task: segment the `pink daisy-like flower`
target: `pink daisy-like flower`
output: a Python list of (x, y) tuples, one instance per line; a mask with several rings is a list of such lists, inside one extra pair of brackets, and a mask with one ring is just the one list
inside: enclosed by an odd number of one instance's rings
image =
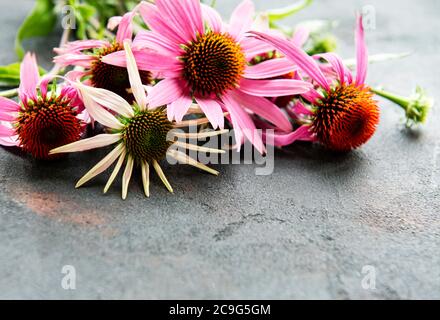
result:
[[(352, 76), (351, 71), (344, 65), (342, 60), (335, 53), (326, 53), (311, 57), (293, 43), (281, 38), (258, 32), (251, 32), (255, 37), (272, 45), (294, 63), (318, 87), (301, 96), (313, 105), (311, 109), (299, 100), (291, 110), (294, 117), (299, 118), (304, 124), (295, 131), (289, 134), (275, 134), (274, 138), (276, 146), (283, 146), (288, 145), (298, 140), (309, 141), (317, 141), (335, 151), (348, 151), (359, 147), (368, 141), (375, 133), (379, 120), (379, 109), (371, 91), (365, 82), (367, 73), (368, 58), (361, 15), (357, 21), (356, 35), (357, 67), (356, 78)], [(330, 73), (327, 65), (323, 68), (316, 60), (325, 59), (331, 68)]]
[(50, 159), (49, 151), (56, 147), (79, 140), (85, 128), (84, 115), (80, 113), (85, 109), (76, 89), (66, 84), (59, 91), (54, 83), (50, 91), (48, 87), (53, 77), (47, 76), (40, 81), (38, 66), (34, 54), (27, 53), (22, 63), (20, 75), (22, 80), (19, 89), (19, 103), (0, 96), (0, 144), (6, 146), (17, 146), (38, 159)]
[[(126, 68), (119, 67), (107, 64), (102, 61), (104, 57), (112, 53), (124, 50), (123, 45), (124, 40), (128, 39), (131, 40), (133, 35), (132, 26), (133, 13), (128, 13), (121, 17), (115, 17), (110, 20), (109, 25), (111, 29), (118, 27), (118, 29), (115, 40), (111, 42), (103, 40), (82, 40), (69, 43), (63, 47), (54, 50), (58, 55), (54, 58), (54, 62), (59, 65), (64, 67), (71, 66), (83, 68), (83, 71), (75, 70), (68, 75), (69, 78), (82, 79), (86, 78), (85, 84), (98, 88), (102, 88), (114, 92), (125, 99), (130, 102), (134, 101), (133, 95), (127, 91), (130, 87), (128, 75)], [(140, 73), (143, 84), (147, 85), (152, 83), (152, 74), (148, 71), (141, 71)]]
[[(188, 126), (208, 123), (208, 119), (189, 120), (176, 124), (168, 120), (164, 107), (155, 108), (147, 105), (147, 98), (133, 54), (130, 48), (130, 41), (125, 41), (125, 47), (130, 86), (136, 101), (131, 104), (113, 92), (84, 85), (78, 82), (74, 84), (81, 93), (86, 107), (92, 117), (108, 128), (107, 133), (72, 143), (52, 150), (51, 154), (79, 152), (110, 146), (114, 146), (113, 150), (101, 161), (80, 179), (76, 186), (78, 188), (106, 170), (116, 162), (115, 168), (104, 189), (104, 193), (107, 192), (125, 163), (125, 169), (123, 175), (122, 198), (126, 199), (130, 180), (136, 164), (141, 168), (145, 195), (149, 198), (149, 178), (150, 166), (154, 169), (168, 190), (173, 193), (171, 185), (163, 172), (159, 163), (168, 156), (179, 162), (191, 165), (214, 175), (218, 175), (218, 172), (192, 158), (185, 153), (188, 150), (210, 153), (224, 153), (223, 150), (208, 148), (175, 140), (175, 138), (196, 139), (209, 137), (225, 133), (225, 130), (214, 131), (196, 134), (173, 131), (174, 128), (182, 128)], [(193, 106), (191, 112), (197, 113), (201, 112), (197, 107)], [(170, 148), (174, 145), (178, 148)]]
[[(269, 51), (271, 47), (261, 41), (245, 36), (246, 32), (250, 31), (253, 25), (254, 6), (250, 0), (243, 1), (233, 13), (229, 25), (225, 24), (215, 10), (205, 5), (201, 5), (199, 0), (157, 0), (155, 5), (145, 2), (138, 6), (138, 10), (151, 31), (139, 32), (133, 43), (133, 51), (140, 69), (154, 71), (163, 79), (149, 91), (148, 102), (151, 106), (168, 106), (168, 118), (180, 122), (195, 99), (214, 128), (224, 127), (224, 111), (229, 113), (229, 118), (234, 128), (238, 146), (247, 138), (262, 154), (265, 149), (261, 136), (255, 133), (256, 127), (250, 115), (255, 114), (267, 120), (283, 131), (288, 132), (292, 130), (291, 123), (282, 111), (265, 97), (307, 93), (312, 86), (301, 80), (279, 79), (271, 79), (291, 71), (295, 67), (285, 58), (276, 59), (254, 66), (247, 64), (256, 55)], [(122, 51), (103, 57), (104, 62), (124, 67), (126, 60)]]

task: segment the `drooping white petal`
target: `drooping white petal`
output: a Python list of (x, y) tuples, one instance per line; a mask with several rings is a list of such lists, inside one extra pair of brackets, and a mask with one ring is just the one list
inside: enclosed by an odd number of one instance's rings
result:
[(80, 187), (109, 168), (118, 158), (122, 153), (124, 149), (124, 145), (121, 143), (113, 150), (103, 159), (97, 164), (85, 175), (80, 179), (76, 185), (76, 189)]
[(92, 98), (88, 93), (87, 90), (81, 90), (77, 84), (77, 88), (80, 90), (83, 100), (84, 104), (87, 110), (91, 117), (100, 123), (107, 127), (114, 129), (122, 129), (123, 127), (122, 123), (117, 119), (110, 112), (106, 110), (96, 102)]
[(122, 199), (126, 200), (127, 196), (129, 183), (132, 175), (134, 164), (134, 159), (129, 154), (125, 170), (124, 171), (123, 177), (122, 194)]
[(153, 160), (153, 166), (155, 170), (159, 177), (162, 181), (168, 190), (168, 191), (172, 193), (174, 192), (172, 187), (168, 181), (159, 164), (156, 160)]
[(123, 150), (122, 154), (121, 154), (117, 163), (106, 185), (103, 192), (104, 192), (104, 194), (108, 192), (109, 189), (113, 183), (121, 168), (124, 162), (126, 156), (126, 152), (127, 151)]
[(118, 134), (101, 134), (94, 137), (78, 141), (58, 148), (51, 150), (49, 154), (68, 153), (85, 151), (102, 147), (110, 145), (115, 143), (121, 140), (121, 134), (117, 133)]
[(189, 120), (185, 120), (178, 123), (174, 124), (174, 128), (183, 128), (187, 127), (196, 126), (204, 124), (210, 123), (209, 119), (207, 118), (201, 118), (199, 119)]
[(150, 197), (149, 186), (149, 173), (150, 169), (149, 168), (149, 164), (145, 161), (144, 161), (141, 166), (142, 172), (142, 178), (144, 190), (146, 197)]
[(147, 97), (144, 88), (134, 56), (130, 46), (130, 40), (126, 40), (124, 43), (125, 53), (126, 51), (127, 67), (130, 84), (136, 101), (142, 110), (146, 110), (147, 104)]
[(226, 152), (223, 150), (211, 148), (203, 147), (197, 145), (189, 144), (178, 141), (177, 141), (173, 144), (179, 147), (187, 150), (191, 150), (201, 152), (219, 154), (223, 154)]
[(176, 130), (170, 132), (171, 136), (178, 137), (176, 138), (191, 139), (201, 139), (221, 135), (229, 132), (229, 130), (225, 129), (224, 130), (208, 131), (204, 132), (192, 133), (180, 132)]
[(219, 175), (219, 172), (195, 160), (184, 153), (181, 152), (176, 150), (168, 150), (167, 154), (181, 163), (190, 165), (199, 169), (207, 172), (214, 175)]
[(85, 95), (101, 106), (109, 109), (117, 113), (126, 117), (133, 117), (134, 113), (133, 109), (127, 101), (118, 95), (111, 91), (100, 88), (96, 88), (88, 86), (78, 83), (74, 84), (81, 92), (83, 96)]

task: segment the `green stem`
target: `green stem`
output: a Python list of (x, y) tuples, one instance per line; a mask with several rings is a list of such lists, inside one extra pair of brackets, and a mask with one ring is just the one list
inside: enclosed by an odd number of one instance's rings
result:
[(278, 9), (276, 9), (268, 11), (268, 15), (271, 22), (273, 22), (279, 20), (284, 19), (295, 14), (309, 6), (314, 1), (312, 0), (302, 0), (301, 2), (293, 4), (284, 8)]
[(16, 88), (14, 89), (8, 90), (0, 92), (0, 96), (6, 98), (13, 98), (17, 96), (18, 94), (18, 89)]
[(395, 103), (400, 106), (405, 110), (407, 109), (409, 103), (407, 98), (404, 97), (399, 95), (393, 94), (389, 92), (387, 92), (381, 89), (376, 88), (372, 88), (371, 91), (378, 95)]

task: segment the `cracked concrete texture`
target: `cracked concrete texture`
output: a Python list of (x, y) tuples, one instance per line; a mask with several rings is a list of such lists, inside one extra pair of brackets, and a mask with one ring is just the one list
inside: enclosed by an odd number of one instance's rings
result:
[[(94, 152), (71, 156), (67, 159), (50, 164), (38, 163), (10, 150), (0, 149), (0, 298), (55, 298), (68, 299), (93, 298), (189, 299), (248, 298), (263, 299), (298, 298), (375, 299), (440, 298), (440, 189), (439, 112), (434, 110), (427, 125), (417, 132), (406, 132), (401, 123), (402, 112), (390, 104), (382, 102), (381, 124), (375, 137), (364, 148), (347, 155), (335, 155), (315, 146), (299, 144), (276, 153), (275, 172), (269, 176), (255, 176), (253, 166), (245, 165), (219, 166), (221, 176), (215, 178), (183, 166), (166, 168), (175, 189), (175, 195), (168, 194), (154, 177), (150, 199), (143, 198), (140, 183), (133, 182), (127, 202), (120, 200), (119, 180), (106, 197), (101, 194), (106, 176), (99, 177), (83, 189), (74, 190), (73, 185), (104, 153)], [(439, 53), (440, 3), (436, 1), (371, 1), (377, 12), (377, 29), (368, 31), (370, 53), (415, 51), (410, 58), (371, 66), (369, 76), (371, 85), (382, 85), (407, 94), (419, 83), (438, 99), (440, 57)], [(363, 1), (336, 1), (320, 0), (306, 11), (291, 19), (292, 23), (312, 18), (338, 19), (340, 23), (336, 31), (340, 41), (340, 50), (344, 57), (353, 57), (354, 11), (364, 5)], [(0, 20), (2, 24), (0, 64), (13, 63), (13, 35), (34, 1), (21, 0), (19, 6), (9, 1), (0, 1)], [(55, 35), (48, 40), (31, 41), (27, 47), (39, 52), (39, 60), (48, 67), (51, 58), (50, 49), (58, 42)], [(77, 290), (67, 292), (60, 287), (63, 265), (73, 265), (77, 272)], [(364, 290), (361, 285), (363, 266), (376, 267), (376, 290)], [(229, 14), (238, 0), (219, 0), (218, 5), (223, 14)], [(268, 2), (257, 0), (258, 9), (291, 3), (281, 0)]]

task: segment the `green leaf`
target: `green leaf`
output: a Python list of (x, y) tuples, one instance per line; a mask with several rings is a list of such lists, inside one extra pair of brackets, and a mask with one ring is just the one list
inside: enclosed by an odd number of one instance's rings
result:
[(76, 4), (72, 7), (74, 8), (75, 16), (77, 20), (77, 29), (76, 33), (78, 38), (81, 39), (86, 39), (87, 37), (87, 25), (89, 20), (95, 15), (97, 11), (96, 8), (91, 5), (83, 3), (78, 3), (80, 4)]
[(15, 63), (10, 65), (4, 66), (0, 66), (0, 86), (8, 87), (11, 86), (18, 86), (20, 82), (20, 63)]
[(312, 4), (313, 0), (303, 0), (299, 2), (288, 6), (283, 8), (271, 10), (267, 12), (269, 19), (270, 22), (272, 23), (276, 21), (284, 19), (297, 13)]
[(36, 3), (32, 11), (21, 26), (18, 31), (15, 42), (15, 48), (16, 52), (20, 59), (22, 59), (24, 55), (24, 50), (22, 44), (23, 40), (39, 36), (45, 36), (51, 33), (56, 25), (57, 17), (55, 10), (55, 0), (36, 0)]
[[(0, 66), (0, 86), (3, 87), (17, 87), (20, 83), (20, 65), (22, 65), (18, 62), (8, 65), (4, 66)], [(42, 75), (46, 73), (45, 69), (40, 68), (40, 75)]]

